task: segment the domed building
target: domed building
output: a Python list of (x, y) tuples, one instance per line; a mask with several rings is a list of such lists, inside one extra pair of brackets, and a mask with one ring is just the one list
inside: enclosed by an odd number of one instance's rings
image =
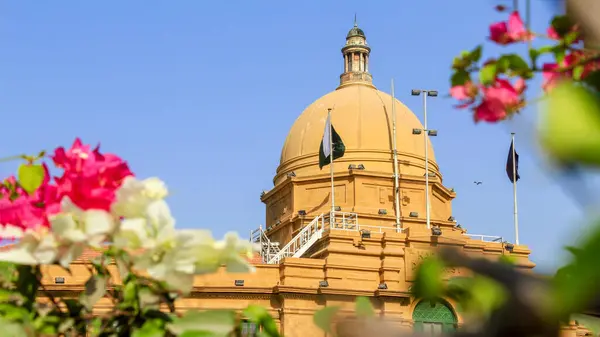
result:
[[(337, 305), (351, 315), (354, 311), (354, 301), (357, 296), (369, 297), (377, 311), (400, 329), (419, 329), (432, 335), (457, 328), (463, 322), (452, 301), (441, 301), (433, 306), (411, 297), (410, 290), (418, 263), (441, 246), (459, 247), (470, 254), (493, 258), (508, 255), (514, 257), (519, 267), (527, 269), (533, 268), (527, 247), (507, 244), (499, 237), (470, 235), (453, 220), (451, 202), (456, 196), (453, 190), (446, 187), (426, 131), (417, 117), (403, 103), (374, 87), (369, 69), (371, 48), (367, 44), (365, 33), (355, 24), (346, 37), (346, 43), (342, 49), (343, 69), (338, 87), (309, 105), (297, 118), (284, 142), (272, 189), (263, 193), (260, 198), (266, 205), (266, 225), (251, 232), (251, 239), (261, 245), (261, 251), (254, 261), (258, 271), (254, 274), (228, 274), (224, 272), (197, 278), (191, 296), (176, 303), (179, 310), (224, 308), (241, 310), (250, 304), (259, 304), (268, 308), (286, 337), (323, 335), (313, 323), (313, 314), (325, 306)], [(64, 270), (51, 266), (45, 270), (44, 281), (48, 290), (59, 292), (72, 292), (81, 288), (90, 275), (85, 265), (92, 256), (85, 255), (71, 266), (72, 275), (64, 275)], [(331, 123), (341, 138), (345, 148), (344, 155), (325, 167), (320, 168), (319, 153), (329, 109), (331, 109)], [(101, 312), (111, 309), (111, 303), (107, 300), (98, 302), (96, 310)], [(253, 326), (247, 325), (243, 331), (247, 337), (255, 334)], [(461, 270), (447, 269), (446, 277), (461, 275)], [(394, 143), (397, 147), (395, 164)]]

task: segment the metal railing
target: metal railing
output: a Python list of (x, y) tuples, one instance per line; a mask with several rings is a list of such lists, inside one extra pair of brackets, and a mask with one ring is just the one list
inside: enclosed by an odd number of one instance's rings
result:
[(325, 222), (329, 227), (330, 229), (341, 230), (358, 231), (358, 216), (356, 213), (344, 212), (337, 212), (333, 211), (324, 215)]
[(322, 213), (314, 219), (286, 244), (279, 252), (268, 259), (267, 263), (272, 264), (277, 263), (286, 257), (299, 257), (318, 240), (321, 236), (325, 226), (325, 217)]
[(503, 242), (503, 237), (499, 236), (482, 235), (474, 234), (462, 234), (472, 239), (473, 240), (487, 242), (496, 242), (500, 243)]
[(260, 225), (259, 228), (251, 231), (250, 236), (250, 240), (251, 242), (259, 244), (260, 250), (260, 254), (262, 258), (263, 263), (267, 263), (271, 258), (280, 252), (279, 246), (279, 242), (271, 242), (269, 238), (266, 236), (265, 232)]
[[(313, 245), (321, 238), (324, 231), (368, 231), (372, 233), (383, 233), (392, 231), (397, 232), (396, 227), (384, 226), (376, 226), (360, 225), (358, 219), (358, 214), (349, 212), (329, 212), (316, 217), (296, 235), (282, 248), (279, 247), (279, 243), (270, 241), (262, 227), (250, 232), (251, 241), (259, 244), (261, 250), (260, 254), (264, 263), (272, 264), (279, 263), (284, 257), (301, 257)], [(463, 234), (473, 240), (494, 243), (500, 243), (504, 242), (503, 237), (499, 236), (472, 234)], [(403, 232), (404, 228), (399, 231)]]

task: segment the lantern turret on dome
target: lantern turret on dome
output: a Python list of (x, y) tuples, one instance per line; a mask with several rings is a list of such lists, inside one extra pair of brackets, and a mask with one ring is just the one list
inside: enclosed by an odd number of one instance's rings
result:
[(344, 59), (344, 72), (340, 76), (340, 85), (338, 89), (346, 85), (356, 83), (362, 83), (373, 87), (372, 76), (369, 72), (369, 56), (371, 50), (367, 43), (364, 31), (358, 27), (355, 15), (354, 26), (348, 33), (346, 37), (346, 45), (341, 49)]

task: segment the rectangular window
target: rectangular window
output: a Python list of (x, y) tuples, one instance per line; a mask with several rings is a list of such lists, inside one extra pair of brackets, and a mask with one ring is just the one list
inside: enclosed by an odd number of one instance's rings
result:
[(425, 335), (432, 336), (438, 336), (442, 335), (443, 328), (443, 324), (441, 323), (423, 323), (423, 331)]
[(258, 328), (256, 324), (252, 322), (246, 321), (242, 321), (241, 324), (241, 337), (256, 337), (258, 334)]

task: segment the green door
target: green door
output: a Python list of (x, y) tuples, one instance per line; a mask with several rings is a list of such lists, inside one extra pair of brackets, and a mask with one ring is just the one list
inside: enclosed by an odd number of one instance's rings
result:
[(452, 310), (446, 303), (439, 301), (434, 303), (427, 301), (421, 301), (415, 308), (412, 316), (414, 323), (414, 327), (415, 331), (423, 333), (427, 335), (434, 336), (441, 335), (442, 333), (456, 331), (457, 319)]

